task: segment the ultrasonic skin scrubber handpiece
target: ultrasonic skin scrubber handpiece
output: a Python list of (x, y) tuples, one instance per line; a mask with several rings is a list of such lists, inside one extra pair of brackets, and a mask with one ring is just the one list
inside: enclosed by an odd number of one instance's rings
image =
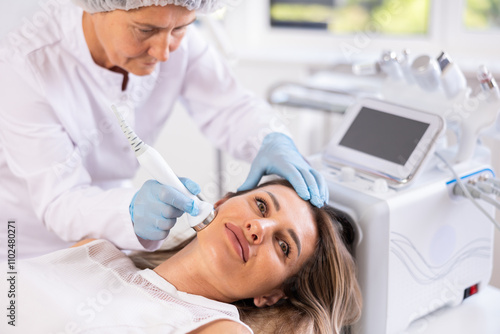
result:
[(201, 200), (190, 192), (182, 183), (160, 154), (159, 152), (142, 141), (129, 126), (113, 104), (111, 107), (120, 124), (122, 130), (135, 153), (137, 159), (142, 167), (146, 169), (154, 179), (165, 185), (173, 187), (194, 201), (199, 209), (199, 213), (196, 217), (188, 215), (188, 220), (189, 224), (197, 233), (209, 225), (215, 217), (215, 213), (213, 207), (210, 203)]

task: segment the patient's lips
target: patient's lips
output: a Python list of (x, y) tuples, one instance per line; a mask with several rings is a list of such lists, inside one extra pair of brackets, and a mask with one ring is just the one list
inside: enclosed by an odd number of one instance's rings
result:
[(249, 245), (241, 229), (235, 225), (230, 223), (225, 224), (228, 236), (235, 250), (240, 256), (244, 262), (247, 262), (249, 257)]

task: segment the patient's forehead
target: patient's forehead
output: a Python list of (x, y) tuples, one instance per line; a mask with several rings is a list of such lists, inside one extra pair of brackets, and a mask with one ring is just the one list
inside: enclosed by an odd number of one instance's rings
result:
[[(290, 196), (290, 198), (296, 198), (300, 199), (300, 198), (294, 189), (282, 184), (269, 184), (271, 185), (266, 185), (252, 190), (250, 193), (258, 192), (263, 191), (273, 192), (274, 193), (279, 194), (282, 196)], [(306, 203), (305, 200), (304, 203)]]

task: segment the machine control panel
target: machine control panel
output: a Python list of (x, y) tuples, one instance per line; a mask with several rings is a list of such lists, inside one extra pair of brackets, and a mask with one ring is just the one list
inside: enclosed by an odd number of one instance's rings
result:
[(328, 166), (323, 168), (322, 173), (326, 177), (328, 181), (341, 184), (346, 187), (367, 193), (377, 197), (384, 197), (396, 193), (397, 190), (390, 188), (388, 182), (382, 178), (366, 178), (364, 174), (357, 172), (354, 168), (346, 166), (339, 168), (333, 168)]
[(340, 170), (339, 178), (341, 182), (351, 182), (355, 181), (356, 177), (356, 173), (353, 167), (342, 167)]
[(384, 179), (376, 179), (373, 184), (371, 188), (374, 192), (380, 193), (384, 193), (388, 191), (389, 189), (389, 187), (387, 181)]

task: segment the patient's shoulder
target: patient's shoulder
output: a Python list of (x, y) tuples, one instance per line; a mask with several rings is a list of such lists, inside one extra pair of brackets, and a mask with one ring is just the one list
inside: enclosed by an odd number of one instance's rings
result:
[(190, 334), (214, 334), (224, 333), (247, 334), (253, 333), (246, 327), (242, 324), (235, 321), (225, 319), (223, 320), (219, 320), (211, 322), (201, 327), (196, 330), (191, 332)]
[(86, 239), (82, 240), (71, 246), (71, 248), (76, 247), (78, 247), (84, 245), (93, 241), (97, 239), (93, 239), (89, 238), (90, 239)]

